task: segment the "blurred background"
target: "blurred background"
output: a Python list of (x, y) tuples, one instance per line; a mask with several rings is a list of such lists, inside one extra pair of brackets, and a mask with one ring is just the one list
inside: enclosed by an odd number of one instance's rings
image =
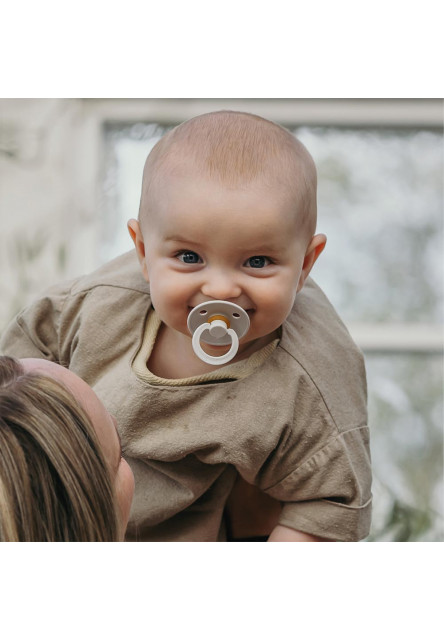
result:
[(374, 517), (369, 541), (444, 541), (443, 468), (443, 101), (434, 99), (354, 100), (262, 99), (0, 99), (0, 333), (14, 315), (52, 283), (88, 272), (132, 247), (125, 223), (131, 217), (137, 217), (143, 164), (152, 146), (169, 128), (200, 113), (221, 109), (234, 109), (256, 113), (288, 127), (308, 147), (318, 167), (318, 231), (328, 235), (327, 248), (311, 273), (335, 306), (366, 356), (374, 475)]

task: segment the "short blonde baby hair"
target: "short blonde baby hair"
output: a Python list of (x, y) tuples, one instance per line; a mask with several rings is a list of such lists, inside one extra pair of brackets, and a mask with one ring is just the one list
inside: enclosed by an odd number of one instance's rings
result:
[(201, 115), (184, 122), (170, 131), (154, 146), (145, 163), (139, 218), (152, 206), (151, 196), (159, 177), (173, 179), (176, 170), (191, 164), (197, 175), (217, 180), (229, 188), (236, 188), (259, 181), (268, 186), (282, 186), (294, 198), (301, 223), (306, 223), (312, 236), (316, 226), (316, 197), (317, 179), (314, 161), (305, 147), (290, 131), (279, 125), (256, 115), (234, 111), (219, 111)]

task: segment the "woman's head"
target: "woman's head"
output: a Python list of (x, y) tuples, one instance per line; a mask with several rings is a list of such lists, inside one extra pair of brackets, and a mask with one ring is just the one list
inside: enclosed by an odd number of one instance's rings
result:
[(0, 540), (21, 541), (113, 541), (122, 539), (127, 524), (134, 486), (133, 476), (126, 462), (121, 459), (120, 445), (113, 420), (90, 387), (70, 371), (48, 361), (33, 359), (16, 360), (0, 355)]

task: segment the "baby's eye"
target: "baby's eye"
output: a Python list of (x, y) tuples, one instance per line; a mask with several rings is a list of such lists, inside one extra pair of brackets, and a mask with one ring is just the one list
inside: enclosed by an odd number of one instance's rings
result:
[(270, 259), (264, 256), (253, 256), (248, 259), (245, 264), (249, 267), (251, 268), (255, 268), (259, 269), (269, 265), (271, 263)]
[(183, 251), (177, 254), (177, 258), (181, 261), (187, 264), (197, 264), (201, 262), (202, 262), (200, 256), (196, 253), (192, 251)]

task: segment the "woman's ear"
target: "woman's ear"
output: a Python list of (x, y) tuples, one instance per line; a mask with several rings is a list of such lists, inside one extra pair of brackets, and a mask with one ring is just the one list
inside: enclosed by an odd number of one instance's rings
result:
[(302, 288), (314, 264), (325, 247), (327, 239), (324, 234), (318, 234), (313, 236), (307, 248), (305, 255), (301, 274), (299, 279), (297, 291), (299, 292)]
[(140, 226), (139, 222), (135, 219), (130, 219), (127, 224), (128, 230), (135, 246), (136, 251), (137, 255), (141, 268), (143, 276), (147, 282), (149, 282), (149, 278), (147, 266), (146, 261), (145, 250), (145, 246), (142, 232)]

